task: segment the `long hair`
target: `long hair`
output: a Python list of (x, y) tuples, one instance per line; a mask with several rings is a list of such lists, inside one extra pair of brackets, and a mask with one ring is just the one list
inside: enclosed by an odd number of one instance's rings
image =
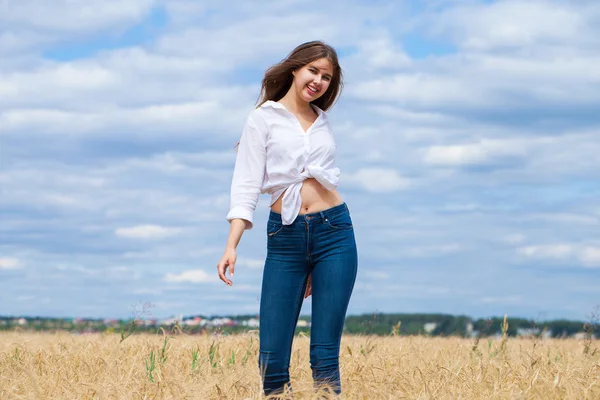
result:
[[(332, 65), (333, 69), (333, 74), (327, 90), (324, 94), (317, 99), (311, 102), (322, 110), (326, 111), (333, 106), (338, 99), (343, 87), (343, 73), (338, 61), (338, 57), (334, 48), (327, 44), (321, 41), (310, 41), (300, 45), (290, 52), (287, 57), (267, 70), (262, 81), (261, 90), (257, 102), (257, 109), (269, 100), (274, 101), (279, 101), (289, 90), (294, 80), (293, 72), (312, 62), (322, 58), (328, 59)], [(239, 141), (235, 147), (239, 146)]]
[(326, 111), (336, 102), (343, 87), (342, 71), (338, 61), (338, 57), (335, 49), (321, 41), (310, 41), (297, 46), (284, 60), (272, 66), (267, 70), (263, 79), (257, 108), (269, 100), (278, 101), (288, 92), (293, 82), (293, 76), (292, 72), (320, 58), (325, 58), (329, 60), (333, 68), (333, 74), (327, 90), (324, 94), (311, 103), (323, 110)]

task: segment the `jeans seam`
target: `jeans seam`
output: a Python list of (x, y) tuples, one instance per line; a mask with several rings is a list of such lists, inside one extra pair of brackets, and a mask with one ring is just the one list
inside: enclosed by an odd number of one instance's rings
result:
[(271, 237), (277, 235), (284, 227), (284, 225), (282, 225), (278, 230), (272, 233), (268, 233), (267, 231), (267, 236)]
[(306, 221), (305, 220), (306, 232), (306, 259), (309, 264), (311, 262), (310, 245), (310, 226), (308, 222)]
[(326, 216), (325, 220), (325, 224), (330, 227), (337, 230), (349, 230), (353, 229), (353, 224), (351, 221), (349, 226), (342, 227), (338, 227), (331, 224), (330, 220)]
[(339, 227), (332, 225), (327, 219), (326, 224), (333, 229), (338, 230), (342, 230), (342, 231), (346, 230), (350, 230), (353, 229), (353, 225), (351, 225), (347, 227)]

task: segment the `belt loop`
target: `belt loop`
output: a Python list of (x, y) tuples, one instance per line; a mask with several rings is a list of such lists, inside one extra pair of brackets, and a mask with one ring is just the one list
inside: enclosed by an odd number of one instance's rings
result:
[(325, 223), (326, 217), (323, 211), (320, 211), (321, 220), (322, 224), (324, 221)]

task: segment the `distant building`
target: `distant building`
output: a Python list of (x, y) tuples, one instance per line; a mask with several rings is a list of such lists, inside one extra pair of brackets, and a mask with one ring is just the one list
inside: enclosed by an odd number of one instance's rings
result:
[(468, 322), (466, 325), (465, 329), (466, 333), (467, 336), (472, 337), (473, 335), (474, 330), (474, 326), (472, 322)]
[(538, 328), (517, 328), (516, 332), (516, 336), (519, 337), (531, 337), (536, 336), (540, 334), (540, 329)]
[(119, 325), (119, 321), (115, 319), (104, 319), (103, 322), (106, 326), (111, 327), (116, 327)]
[(433, 332), (436, 328), (438, 324), (434, 322), (430, 322), (432, 323), (425, 323), (423, 328), (425, 332), (429, 334)]
[(229, 326), (231, 325), (233, 321), (229, 318), (216, 318), (211, 321), (211, 325), (214, 326)]
[(259, 320), (255, 318), (251, 318), (251, 319), (243, 321), (241, 325), (246, 326), (254, 328), (259, 327)]
[(165, 319), (160, 322), (161, 325), (166, 326), (173, 325), (179, 322), (179, 319), (177, 318), (167, 318), (169, 319)]
[(588, 338), (595, 339), (596, 339), (596, 335), (592, 334), (593, 335), (590, 335), (586, 332), (580, 332), (573, 334), (573, 336), (572, 337), (579, 340), (584, 340)]
[(548, 330), (543, 331), (541, 336), (545, 339), (551, 339), (553, 336), (553, 334), (552, 330), (548, 329)]
[(189, 319), (184, 321), (184, 324), (190, 326), (202, 326), (204, 321), (201, 317), (194, 317), (193, 319)]

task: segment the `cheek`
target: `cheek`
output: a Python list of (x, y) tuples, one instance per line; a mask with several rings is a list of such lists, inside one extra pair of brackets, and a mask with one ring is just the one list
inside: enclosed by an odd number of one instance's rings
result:
[(302, 89), (306, 84), (307, 82), (304, 76), (301, 75), (297, 75), (296, 79), (294, 80), (294, 84), (298, 89)]

